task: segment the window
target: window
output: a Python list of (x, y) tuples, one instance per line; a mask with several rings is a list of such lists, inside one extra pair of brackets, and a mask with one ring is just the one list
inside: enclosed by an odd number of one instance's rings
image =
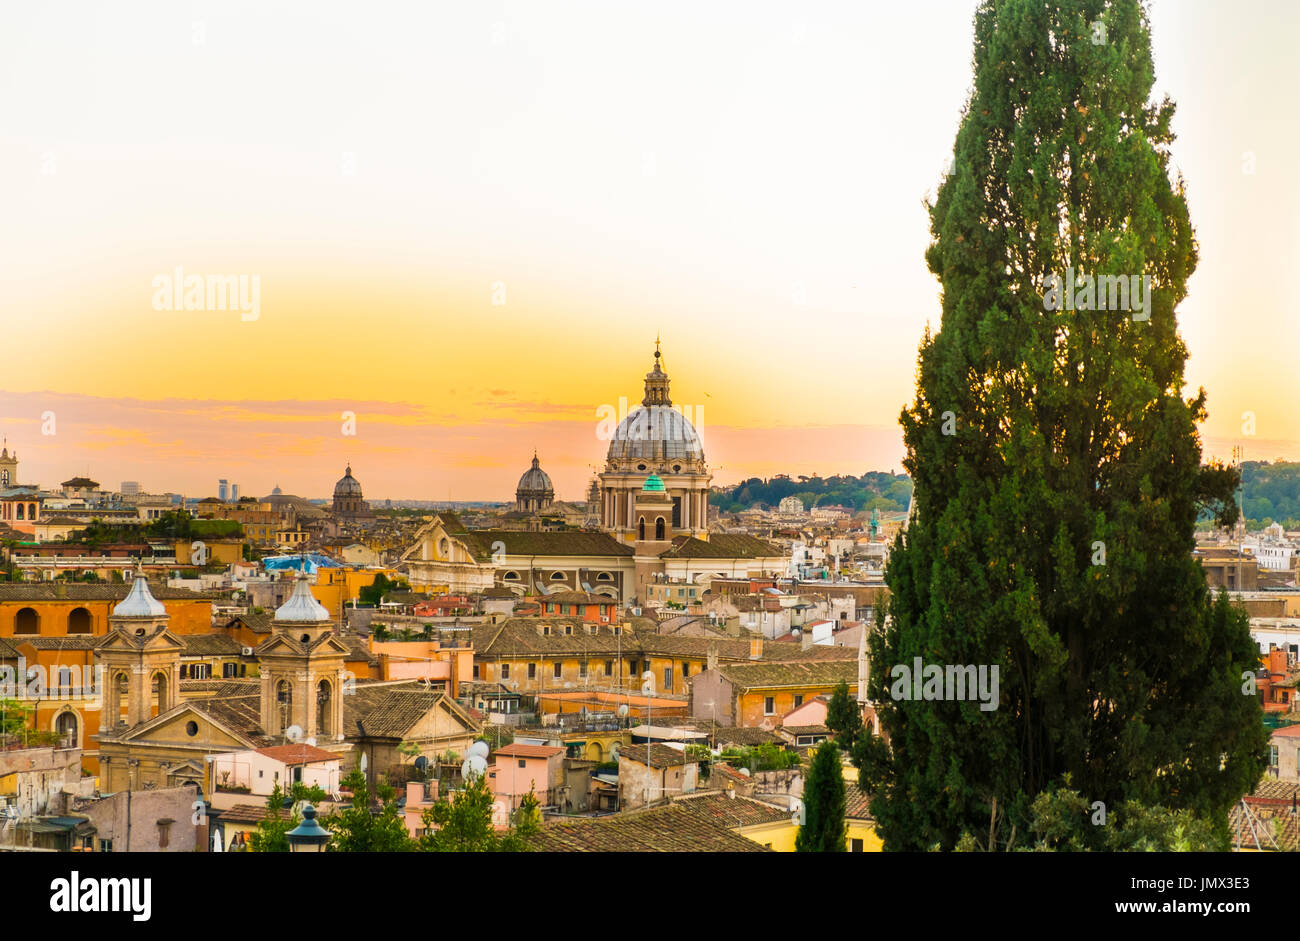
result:
[(585, 678), (588, 674), (588, 661), (581, 661), (579, 664), (579, 676)]
[(855, 838), (851, 840), (851, 852), (863, 852), (864, 848), (863, 839)]
[(479, 665), (475, 664), (472, 669), (472, 674), (474, 679), (479, 679), (480, 671)]
[(794, 707), (796, 708), (800, 707), (803, 703), (804, 698), (802, 694), (796, 694), (794, 697)]
[(689, 663), (684, 661), (681, 665), (681, 674), (684, 680), (689, 677), (689, 673), (690, 667)]
[(1278, 746), (1270, 745), (1270, 767), (1276, 769), (1278, 766)]
[(15, 634), (36, 634), (39, 632), (38, 625), (39, 622), (37, 612), (32, 607), (24, 607), (18, 611), (15, 620)]
[(673, 671), (671, 667), (665, 667), (663, 671), (663, 675), (664, 691), (670, 691), (673, 689)]
[(508, 663), (503, 663), (501, 666), (501, 673), (500, 675), (502, 679), (508, 679), (510, 666)]
[(553, 670), (553, 674), (556, 679), (560, 678), (562, 674), (562, 667), (560, 662), (555, 662)]
[(113, 840), (100, 839), (99, 844), (99, 852), (106, 853), (111, 853), (113, 850)]
[(519, 577), (518, 573), (513, 571), (507, 571), (503, 576), (503, 580), (508, 580), (517, 581)]
[(771, 715), (775, 714), (775, 710), (774, 697), (766, 697), (764, 700), (764, 715)]
[(168, 820), (158, 820), (159, 836), (158, 843), (159, 849), (168, 847), (169, 841), (169, 832), (172, 821)]
[(537, 663), (528, 663), (528, 679), (536, 679), (536, 672)]
[(556, 581), (563, 581), (565, 577), (564, 573), (557, 571), (552, 573), (551, 580)]
[(613, 662), (614, 661), (610, 660), (605, 661), (604, 670), (605, 676), (611, 676), (613, 672)]
[(565, 625), (565, 636), (571, 636), (573, 632), (573, 628), (572, 625)]
[(526, 760), (520, 758), (517, 763), (518, 768), (522, 769), (526, 768)]
[(83, 607), (78, 607), (68, 614), (67, 634), (92, 634), (92, 619), (89, 611)]
[(660, 516), (656, 521), (655, 528), (655, 536), (656, 540), (661, 541), (665, 539), (665, 520)]

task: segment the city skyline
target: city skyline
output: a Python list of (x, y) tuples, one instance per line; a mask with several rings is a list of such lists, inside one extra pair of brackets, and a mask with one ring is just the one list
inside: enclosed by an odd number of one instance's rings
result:
[[(157, 3), (128, 16), (96, 12), (71, 27), (40, 7), (16, 12), (20, 27), (0, 39), (4, 75), (46, 74), (42, 99), (14, 97), (1, 104), (0, 195), (10, 208), (0, 232), (0, 267), (11, 321), (40, 325), (40, 337), (69, 336), (56, 355), (12, 355), (0, 383), (0, 430), (23, 457), (24, 476), (47, 485), (77, 474), (208, 496), (224, 474), (255, 496), (275, 487), (324, 497), (349, 461), (374, 499), (507, 499), (536, 448), (562, 499), (580, 499), (603, 454), (595, 410), (638, 397), (656, 333), (661, 335), (677, 401), (706, 410), (702, 433), (716, 484), (774, 475), (902, 470), (898, 412), (913, 398), (916, 349), (925, 326), (938, 327), (937, 285), (924, 266), (929, 223), (920, 199), (939, 183), (969, 83), (972, 2), (938, 2), (885, 12), (841, 5), (807, 20), (778, 5), (643, 12), (579, 5), (562, 14), (509, 4), (493, 11), (407, 9), (404, 30), (389, 18), (355, 23), (335, 6), (308, 22), (283, 11), (184, 14)], [(1297, 197), (1280, 184), (1299, 139), (1294, 123), (1271, 120), (1289, 80), (1284, 27), (1263, 36), (1214, 2), (1151, 5), (1157, 91), (1176, 100), (1174, 166), (1184, 174), (1202, 256), (1178, 315), (1189, 354), (1187, 392), (1208, 388), (1205, 454), (1226, 459), (1238, 444), (1250, 459), (1300, 458), (1300, 422), (1286, 406), (1295, 390), (1285, 359), (1299, 309), (1283, 278), (1234, 278), (1234, 271), (1285, 271), (1300, 258), (1300, 238), (1287, 225)], [(261, 306), (254, 321), (233, 310), (157, 310), (154, 280), (175, 271), (259, 278)], [(909, 87), (860, 111), (861, 88)], [(1300, 14), (1279, 2), (1265, 5), (1282, 25)], [(357, 414), (357, 435), (342, 436), (343, 412)], [(41, 435), (45, 412), (55, 413), (57, 434)]]

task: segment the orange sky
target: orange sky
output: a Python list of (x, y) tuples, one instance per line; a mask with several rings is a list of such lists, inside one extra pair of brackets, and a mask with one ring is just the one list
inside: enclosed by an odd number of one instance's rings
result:
[[(205, 497), (224, 476), (255, 496), (272, 488), (325, 497), (349, 459), (369, 498), (507, 499), (536, 446), (563, 499), (579, 499), (605, 448), (595, 433), (598, 406), (637, 400), (660, 333), (676, 403), (704, 408), (703, 441), (717, 483), (776, 473), (857, 473), (900, 468), (899, 410), (913, 395), (916, 344), (927, 321), (938, 321), (937, 286), (923, 264), (929, 229), (921, 200), (940, 180), (969, 82), (972, 0), (934, 0), (890, 8), (840, 2), (803, 11), (784, 5), (592, 3), (397, 4), (361, 18), (350, 4), (184, 6), (155, 1), (115, 12), (89, 3), (73, 18), (35, 3), (18, 9), (0, 42), (0, 308), (13, 337), (0, 372), (0, 430), (20, 452), (23, 480), (49, 486), (75, 474)], [(1156, 0), (1152, 8), (1158, 89), (1177, 100), (1175, 161), (1186, 177), (1202, 258), (1179, 313), (1192, 383), (1210, 390), (1206, 450), (1224, 456), (1239, 442), (1249, 458), (1300, 457), (1292, 357), (1300, 308), (1287, 274), (1300, 262), (1293, 156), (1300, 144), (1290, 43), (1300, 14), (1283, 0), (1258, 0), (1251, 13), (1209, 0)], [(188, 273), (257, 275), (262, 293), (256, 321), (229, 310), (155, 310), (152, 280), (180, 266)], [(357, 435), (341, 434), (343, 411), (357, 413)], [(41, 435), (44, 412), (54, 412), (56, 434)]]

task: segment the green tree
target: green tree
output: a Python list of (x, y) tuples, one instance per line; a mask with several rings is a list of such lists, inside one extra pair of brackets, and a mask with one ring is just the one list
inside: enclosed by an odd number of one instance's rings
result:
[(292, 810), (292, 805), (304, 801), (319, 803), (328, 797), (319, 787), (304, 785), (300, 782), (294, 783), (287, 794), (278, 781), (267, 800), (267, 815), (249, 835), (249, 850), (256, 852), (289, 852), (291, 848), (286, 834), (301, 822), (301, 816)]
[(841, 681), (836, 687), (828, 704), (825, 722), (826, 727), (832, 732), (839, 747), (845, 750), (852, 750), (862, 732), (863, 727), (861, 707), (851, 695), (846, 681)]
[(478, 776), (467, 782), (464, 788), (448, 799), (445, 795), (423, 813), (424, 832), (417, 840), (417, 849), (430, 852), (521, 852), (530, 850), (529, 842), (540, 829), (540, 804), (531, 790), (521, 801), (514, 827), (502, 832), (495, 831), (492, 821), (492, 806), (494, 797), (484, 777)]
[[(1181, 179), (1171, 182), (1172, 104), (1148, 101), (1154, 79), (1147, 14), (1139, 0), (983, 0), (975, 16), (974, 84), (955, 142), (952, 169), (930, 207), (932, 240), (926, 260), (942, 286), (942, 326), (920, 344), (917, 399), (901, 416), (915, 498), (914, 515), (889, 556), (889, 620), (871, 641), (872, 688), (891, 747), (865, 749), (862, 775), (880, 835), (889, 849), (952, 848), (963, 832), (981, 833), (995, 799), (1005, 824), (1026, 841), (1032, 800), (1069, 772), (1081, 793), (1115, 807), (1127, 801), (1188, 811), (1212, 823), (1226, 846), (1228, 810), (1261, 776), (1267, 739), (1256, 697), (1242, 683), (1258, 661), (1243, 612), (1208, 594), (1202, 570), (1191, 554), (1197, 514), (1211, 511), (1221, 526), (1236, 521), (1234, 470), (1202, 465), (1196, 424), (1206, 417), (1205, 392), (1183, 399), (1185, 358), (1174, 315), (1198, 256)], [(928, 664), (998, 666), (997, 708), (982, 711), (978, 702), (910, 699), (892, 671), (920, 656)], [(1149, 277), (1144, 311), (1118, 309), (1118, 283), (1106, 289), (1109, 309), (1079, 289), (1066, 310), (1057, 290), (1068, 269), (1080, 276), (1133, 276), (1129, 308), (1139, 307)]]
[[(27, 728), (28, 721), (33, 708), (20, 700), (9, 698), (0, 698), (0, 735), (13, 735), (23, 733)], [(23, 682), (20, 676), (15, 682)]]
[(805, 820), (796, 837), (796, 852), (847, 852), (846, 835), (846, 795), (839, 749), (834, 742), (827, 740), (819, 745), (813, 756), (803, 796)]
[(369, 787), (365, 775), (355, 768), (341, 783), (353, 793), (349, 805), (337, 809), (323, 819), (322, 824), (331, 831), (330, 850), (340, 852), (393, 852), (408, 851), (414, 848), (397, 803), (395, 789), (383, 783), (377, 784), (375, 790), (378, 807), (372, 807)]

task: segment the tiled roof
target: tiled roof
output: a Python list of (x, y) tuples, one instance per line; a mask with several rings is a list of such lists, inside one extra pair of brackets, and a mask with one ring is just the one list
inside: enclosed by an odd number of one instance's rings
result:
[(667, 745), (654, 743), (647, 745), (628, 745), (621, 748), (619, 752), (619, 760), (625, 759), (655, 768), (663, 768), (679, 766), (693, 763), (697, 760), (687, 757), (683, 751)]
[(538, 597), (538, 601), (549, 603), (576, 604), (617, 604), (617, 600), (607, 596), (583, 591), (560, 591)]
[(303, 743), (296, 743), (257, 749), (258, 753), (286, 765), (297, 765), (339, 760), (340, 756), (334, 753)]
[(675, 798), (673, 802), (713, 823), (726, 827), (747, 826), (779, 822), (789, 822), (793, 813), (790, 809), (744, 796), (729, 797), (723, 791), (707, 791)]
[(190, 693), (206, 693), (216, 697), (233, 697), (260, 695), (260, 681), (256, 679), (240, 679), (221, 678), (202, 680), (181, 680), (181, 692)]
[(745, 534), (720, 534), (712, 534), (707, 541), (692, 537), (679, 541), (674, 539), (674, 545), (659, 555), (660, 559), (677, 559), (700, 558), (704, 559), (761, 558), (783, 558), (782, 551), (764, 540)]
[(272, 629), (273, 617), (273, 612), (251, 613), (238, 615), (227, 622), (226, 627), (230, 628), (239, 622), (246, 626), (255, 633), (270, 633)]
[(258, 823), (265, 819), (269, 812), (265, 805), (243, 804), (237, 804), (225, 810), (214, 809), (209, 813), (220, 821), (234, 823)]
[(853, 659), (808, 662), (804, 661), (775, 663), (765, 662), (720, 665), (719, 673), (735, 687), (742, 690), (805, 686), (834, 686), (843, 681), (847, 682), (851, 693), (857, 687), (858, 667), (855, 655)]
[(260, 696), (255, 694), (246, 696), (224, 697), (215, 696), (211, 698), (188, 700), (187, 704), (195, 709), (208, 715), (214, 720), (236, 731), (247, 739), (255, 746), (271, 745), (272, 740), (260, 726)]
[(853, 782), (845, 782), (846, 807), (845, 814), (846, 819), (865, 820), (873, 820), (869, 808), (871, 797), (865, 793)]
[[(349, 737), (359, 734), (373, 738), (401, 738), (441, 700), (447, 699), (443, 693), (421, 688), (416, 684), (394, 686), (357, 683), (352, 694), (344, 697), (345, 731)], [(447, 700), (453, 711), (462, 709), (451, 700)]]
[(179, 635), (179, 639), (185, 644), (180, 656), (204, 656), (239, 655), (242, 649), (241, 645), (226, 633), (213, 634)]
[(674, 802), (666, 806), (604, 817), (556, 820), (545, 823), (533, 843), (538, 850), (550, 852), (766, 852), (766, 848)]
[(519, 743), (513, 743), (496, 751), (495, 755), (508, 757), (525, 758), (548, 758), (565, 753), (565, 749), (553, 746), (530, 745)]
[(5, 640), (0, 637), (0, 658), (7, 659), (15, 659), (19, 657), (18, 651)]
[(719, 727), (716, 731), (711, 733), (711, 739), (715, 746), (731, 745), (748, 746), (780, 742), (779, 736), (772, 732), (756, 727)]
[(829, 735), (829, 729), (823, 724), (818, 725), (800, 726), (793, 726), (787, 725), (782, 727), (785, 732), (795, 735)]
[(98, 646), (104, 635), (76, 635), (54, 636), (24, 635), (12, 635), (9, 640), (13, 645), (29, 644), (36, 650), (88, 650)]

